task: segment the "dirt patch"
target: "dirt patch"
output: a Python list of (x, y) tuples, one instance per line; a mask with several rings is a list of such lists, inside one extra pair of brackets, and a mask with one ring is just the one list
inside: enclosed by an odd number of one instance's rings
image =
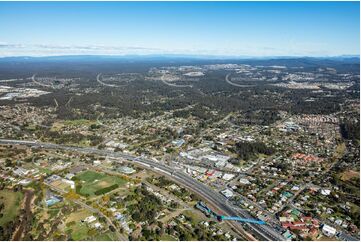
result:
[(353, 179), (351, 178), (356, 178), (360, 176), (360, 173), (356, 171), (350, 170), (351, 171), (347, 171), (343, 172), (340, 179), (343, 181), (347, 181)]
[(100, 188), (108, 187), (110, 184), (106, 181), (101, 181), (97, 183), (97, 186)]

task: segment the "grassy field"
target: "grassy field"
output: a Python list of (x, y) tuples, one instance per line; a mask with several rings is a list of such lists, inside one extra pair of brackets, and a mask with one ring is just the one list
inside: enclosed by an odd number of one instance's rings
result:
[(93, 231), (84, 223), (78, 222), (76, 222), (71, 224), (71, 226), (67, 227), (66, 231), (71, 235), (72, 240), (79, 241), (84, 240), (105, 241), (112, 241), (116, 240), (116, 237), (114, 233), (109, 231), (104, 233), (97, 233)]
[(91, 182), (95, 180), (99, 180), (105, 177), (106, 176), (105, 174), (93, 171), (86, 171), (79, 173), (76, 177), (80, 180), (81, 180), (85, 182)]
[(67, 218), (65, 222), (66, 224), (72, 222), (78, 222), (85, 219), (87, 217), (92, 215), (93, 214), (89, 211), (85, 209), (84, 209), (77, 211), (70, 214)]
[(91, 196), (95, 195), (96, 192), (102, 189), (112, 186), (116, 184), (120, 187), (126, 183), (126, 180), (116, 176), (111, 176), (106, 174), (93, 171), (85, 171), (76, 176), (76, 177), (80, 182), (81, 188), (77, 188), (78, 193), (85, 196), (87, 195)]
[(172, 236), (167, 234), (163, 234), (160, 238), (161, 241), (176, 241), (177, 239)]
[(191, 211), (189, 210), (183, 212), (184, 215), (189, 217), (193, 219), (194, 224), (198, 224), (198, 223), (206, 218), (205, 215), (203, 215), (200, 211), (194, 210)]
[(82, 224), (81, 222), (77, 222), (72, 226), (68, 229), (71, 229), (71, 238), (76, 241), (82, 240), (86, 240), (88, 237), (88, 230), (89, 230), (86, 224)]
[(63, 127), (70, 126), (76, 127), (81, 126), (88, 126), (88, 127), (92, 125), (92, 124), (96, 124), (96, 120), (89, 120), (83, 119), (80, 119), (76, 120), (68, 120), (60, 121), (53, 123), (51, 130), (54, 131), (58, 131), (62, 129)]
[(338, 159), (342, 157), (344, 154), (346, 150), (346, 146), (345, 143), (340, 143), (342, 144), (338, 144), (335, 150), (334, 154), (334, 158)]
[(106, 232), (108, 233), (100, 234), (96, 235), (93, 240), (96, 241), (115, 241), (116, 239), (116, 238), (115, 234), (111, 232)]
[(75, 120), (65, 120), (62, 122), (66, 125), (77, 126), (83, 126), (81, 125), (89, 126), (93, 124), (96, 124), (96, 120), (79, 119)]
[(321, 237), (317, 238), (317, 241), (336, 241), (338, 240), (334, 237), (330, 238), (332, 237), (320, 236)]
[(34, 164), (34, 167), (39, 169), (40, 172), (45, 173), (48, 175), (52, 173), (52, 172), (49, 168), (45, 168), (40, 166), (35, 166)]
[(18, 215), (20, 208), (21, 202), (23, 198), (23, 194), (19, 192), (14, 192), (10, 190), (4, 190), (0, 191), (0, 201), (4, 203), (5, 207), (3, 211), (2, 210), (3, 216), (0, 220), (0, 226), (12, 220)]

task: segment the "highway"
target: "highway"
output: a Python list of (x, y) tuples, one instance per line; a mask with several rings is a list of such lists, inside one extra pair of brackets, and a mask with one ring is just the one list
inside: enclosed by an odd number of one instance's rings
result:
[[(216, 208), (224, 215), (229, 216), (239, 216), (245, 218), (253, 218), (247, 211), (241, 210), (237, 211), (227, 204), (226, 198), (211, 188), (180, 171), (176, 171), (172, 168), (166, 165), (154, 162), (153, 160), (145, 158), (137, 157), (119, 152), (115, 152), (106, 150), (100, 150), (96, 148), (90, 148), (69, 146), (49, 143), (44, 143), (36, 141), (0, 139), (0, 144), (13, 145), (24, 145), (47, 149), (55, 149), (72, 151), (84, 153), (90, 153), (107, 156), (113, 158), (122, 158), (131, 161), (149, 169), (166, 175), (178, 183), (186, 187), (205, 199), (209, 203)], [(257, 239), (270, 241), (274, 240), (281, 241), (285, 240), (285, 238), (268, 225), (248, 224), (245, 226), (250, 233)], [(227, 221), (235, 230), (247, 239), (252, 238), (249, 234), (245, 232), (241, 223), (233, 221)]]

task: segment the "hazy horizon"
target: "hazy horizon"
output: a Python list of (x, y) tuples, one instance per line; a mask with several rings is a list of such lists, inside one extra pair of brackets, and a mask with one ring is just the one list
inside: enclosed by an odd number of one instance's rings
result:
[(248, 56), (244, 55), (244, 56), (239, 55), (239, 56), (233, 55), (235, 56), (229, 55), (213, 55), (179, 54), (173, 53), (175, 54), (125, 54), (121, 55), (115, 54), (73, 54), (51, 55), (29, 55), (7, 56), (0, 56), (0, 59), (13, 58), (32, 58), (36, 59), (47, 58), (78, 58), (82, 57), (105, 58), (139, 58), (139, 59), (143, 58), (178, 58), (201, 59), (220, 60), (225, 59), (223, 60), (232, 59), (240, 59), (238, 60), (247, 59), (288, 59), (309, 58), (322, 59), (345, 58), (356, 58), (360, 59), (360, 55), (331, 55), (309, 56), (303, 55), (295, 56), (290, 55), (276, 56), (278, 55), (273, 56), (269, 55), (270, 56)]
[(359, 19), (359, 2), (167, 2), (6, 2), (0, 2), (0, 57), (15, 56), (50, 56), (75, 55), (184, 55), (240, 57), (304, 56), (315, 57), (351, 55), (359, 55)]

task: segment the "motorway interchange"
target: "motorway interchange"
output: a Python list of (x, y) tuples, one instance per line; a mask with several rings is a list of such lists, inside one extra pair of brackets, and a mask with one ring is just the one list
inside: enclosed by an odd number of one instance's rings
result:
[[(34, 141), (0, 139), (0, 144), (15, 145), (25, 145), (38, 148), (51, 149), (60, 149), (84, 153), (91, 153), (101, 155), (105, 155), (111, 158), (119, 158), (126, 159), (148, 169), (165, 175), (174, 181), (189, 189), (204, 199), (213, 207), (224, 215), (228, 216), (241, 217), (250, 219), (253, 217), (245, 210), (236, 209), (228, 204), (226, 198), (220, 195), (220, 194), (204, 184), (192, 178), (181, 171), (176, 170), (166, 165), (154, 162), (153, 160), (141, 157), (137, 157), (119, 152), (115, 152), (106, 150), (101, 150), (94, 148), (87, 148), (61, 145), (49, 143), (45, 143)], [(253, 224), (254, 223), (242, 224), (240, 222), (232, 221), (225, 221), (243, 238), (249, 240), (253, 239), (264, 240), (284, 240), (283, 236), (282, 236), (269, 225)]]

